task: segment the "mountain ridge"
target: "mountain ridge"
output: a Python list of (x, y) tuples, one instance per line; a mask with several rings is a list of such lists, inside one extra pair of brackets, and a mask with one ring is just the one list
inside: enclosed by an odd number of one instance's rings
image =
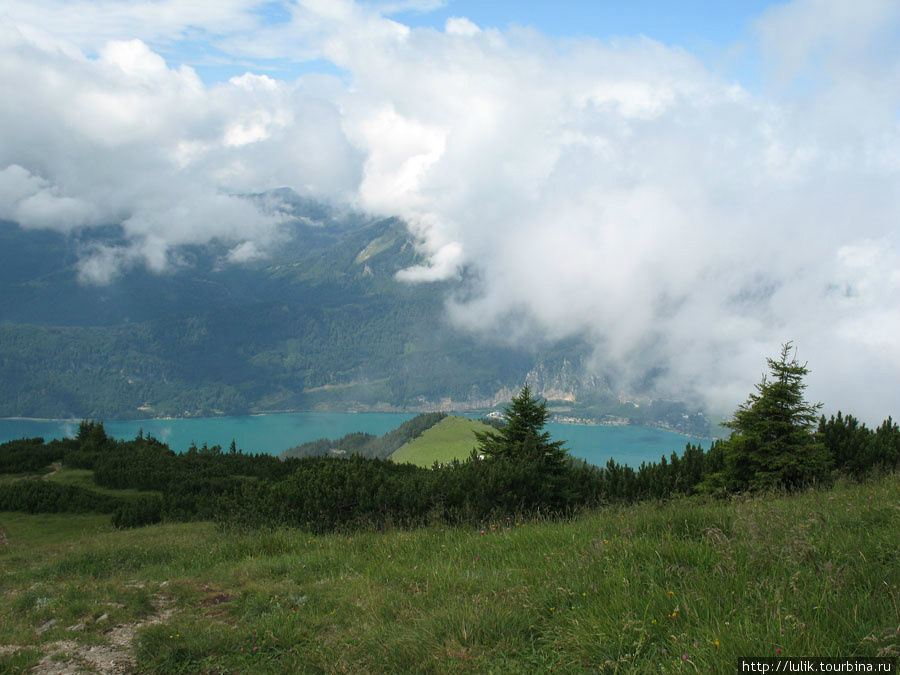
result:
[(89, 286), (78, 282), (78, 253), (122, 237), (116, 227), (62, 233), (26, 231), (11, 223), (0, 223), (0, 369), (0, 417), (137, 419), (147, 417), (184, 417), (299, 410), (366, 411), (489, 410), (502, 406), (527, 381), (536, 392), (561, 405), (560, 412), (590, 419), (621, 418), (706, 435), (706, 420), (676, 401), (649, 415), (633, 406), (604, 379), (585, 367), (592, 345), (579, 337), (526, 347), (495, 344), (451, 326), (443, 310), (449, 293), (464, 293), (470, 278), (411, 285), (396, 278), (397, 271), (424, 262), (402, 220), (338, 211), (282, 190), (251, 196), (284, 214), (286, 235), (269, 256), (239, 264), (226, 264), (229, 242), (180, 247), (175, 266), (158, 275), (139, 267), (124, 270), (109, 286)]

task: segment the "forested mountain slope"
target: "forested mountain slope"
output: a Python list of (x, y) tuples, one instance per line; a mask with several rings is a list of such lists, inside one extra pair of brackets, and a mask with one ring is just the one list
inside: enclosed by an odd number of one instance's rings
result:
[[(677, 428), (684, 420), (682, 406), (667, 404), (649, 414), (622, 403), (602, 378), (587, 377), (580, 365), (589, 353), (587, 344), (575, 340), (520, 349), (486, 343), (449, 326), (442, 310), (449, 291), (465, 292), (466, 280), (413, 285), (396, 280), (396, 272), (421, 260), (402, 222), (337, 212), (280, 190), (277, 196), (293, 210), (285, 239), (271, 255), (243, 264), (225, 263), (228, 246), (181, 247), (174, 269), (158, 275), (136, 266), (103, 287), (78, 282), (78, 255), (100, 244), (116, 243), (117, 227), (59, 233), (23, 230), (13, 223), (0, 223), (0, 416), (129, 418), (160, 416), (197, 416), (300, 409), (356, 410), (486, 408), (506, 401), (526, 378), (551, 399), (564, 394), (577, 413), (626, 415), (640, 422), (663, 423)], [(706, 418), (693, 417), (685, 430), (705, 432)]]

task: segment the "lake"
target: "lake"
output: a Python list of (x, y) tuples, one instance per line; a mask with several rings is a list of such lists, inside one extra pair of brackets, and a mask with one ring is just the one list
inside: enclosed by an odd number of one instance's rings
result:
[[(381, 436), (415, 415), (398, 413), (339, 413), (301, 412), (229, 417), (103, 422), (107, 433), (118, 439), (130, 440), (136, 437), (140, 430), (164, 442), (178, 452), (186, 451), (192, 442), (198, 445), (220, 445), (227, 451), (232, 439), (243, 452), (278, 454), (288, 448), (323, 437), (335, 439), (351, 432), (359, 431)], [(687, 442), (699, 443), (708, 448), (709, 442), (663, 430), (634, 426), (597, 426), (549, 423), (546, 428), (554, 439), (565, 440), (572, 455), (601, 466), (610, 458), (636, 468), (644, 461), (658, 461), (663, 454), (682, 453)], [(72, 437), (77, 433), (78, 421), (0, 420), (0, 442), (26, 437), (42, 437), (46, 439)]]

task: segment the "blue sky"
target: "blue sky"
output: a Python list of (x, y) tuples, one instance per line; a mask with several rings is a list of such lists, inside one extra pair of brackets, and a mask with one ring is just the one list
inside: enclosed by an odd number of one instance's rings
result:
[(643, 36), (673, 47), (680, 47), (700, 58), (711, 68), (750, 87), (758, 86), (760, 76), (755, 48), (756, 36), (753, 22), (770, 6), (781, 4), (767, 0), (569, 0), (557, 2), (450, 0), (441, 8), (427, 12), (400, 12), (393, 17), (411, 26), (425, 25), (441, 29), (449, 16), (464, 16), (482, 27), (506, 28), (513, 25), (527, 26), (553, 37), (590, 37), (602, 40)]
[(559, 2), (526, 2), (511, 0), (494, 0), (487, 2), (475, 0), (450, 0), (440, 8), (425, 12), (406, 11), (393, 14), (394, 18), (410, 26), (429, 26), (442, 29), (447, 18), (455, 16), (466, 17), (482, 27), (506, 28), (514, 24), (534, 27), (546, 35), (559, 36), (590, 36), (602, 39), (624, 36), (643, 35), (670, 45), (687, 47), (709, 44), (727, 46), (747, 36), (749, 25), (766, 7), (777, 3), (760, 0), (678, 0), (566, 0)]
[[(712, 69), (749, 87), (756, 87), (759, 82), (755, 21), (769, 7), (784, 3), (761, 0), (681, 0), (677, 2), (660, 0), (563, 0), (556, 2), (527, 2), (511, 0), (452, 0), (442, 3), (436, 0), (419, 8), (390, 11), (394, 3), (374, 2), (363, 3), (375, 8), (388, 8), (386, 15), (412, 28), (423, 27), (443, 30), (448, 18), (465, 17), (482, 28), (508, 29), (517, 25), (532, 28), (549, 37), (562, 39), (587, 37), (605, 41), (643, 37), (658, 41), (668, 46), (683, 48), (702, 60)], [(311, 72), (321, 72), (340, 75), (342, 71), (326, 60), (298, 61), (286, 58), (237, 61), (206, 40), (188, 39), (159, 48), (171, 64), (189, 63), (207, 83), (219, 82), (244, 73), (248, 68), (261, 70), (279, 78), (289, 79)], [(284, 24), (291, 19), (290, 0), (259, 3), (252, 13), (266, 25)]]

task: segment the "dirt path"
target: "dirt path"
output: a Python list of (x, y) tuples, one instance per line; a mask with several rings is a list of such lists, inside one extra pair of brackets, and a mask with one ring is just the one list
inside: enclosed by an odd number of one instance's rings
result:
[[(127, 624), (119, 624), (110, 629), (107, 634), (108, 643), (103, 645), (81, 645), (74, 639), (56, 641), (36, 646), (46, 655), (28, 672), (46, 675), (72, 675), (80, 673), (125, 674), (135, 672), (135, 661), (133, 653), (134, 637), (138, 630), (146, 626), (166, 623), (175, 611), (171, 607), (172, 599), (162, 593), (157, 593), (152, 600), (156, 611), (151, 615), (138, 622)], [(0, 656), (18, 651), (19, 647), (12, 645), (0, 645)], [(78, 627), (70, 627), (74, 632)]]
[(53, 475), (61, 471), (62, 467), (61, 462), (55, 462), (50, 465), (51, 467), (51, 471), (41, 477), (45, 480), (49, 479)]

